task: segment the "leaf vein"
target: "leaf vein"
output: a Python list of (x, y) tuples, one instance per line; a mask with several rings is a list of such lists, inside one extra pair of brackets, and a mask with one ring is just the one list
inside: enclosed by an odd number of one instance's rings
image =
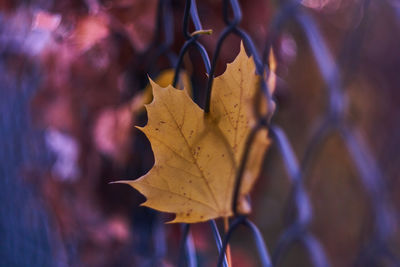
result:
[(195, 163), (191, 161), (184, 156), (180, 154), (180, 153), (176, 151), (164, 141), (154, 136), (155, 135), (148, 134), (148, 136), (157, 141), (163, 145), (171, 151), (176, 155), (182, 159), (192, 164)]
[(219, 207), (215, 194), (210, 185), (204, 173), (200, 167), (196, 159), (192, 153), (191, 150), (191, 146), (190, 146), (188, 141), (183, 133), (181, 128), (179, 128), (179, 125), (176, 119), (173, 115), (169, 108), (165, 103), (161, 101), (161, 102), (164, 106), (172, 118), (176, 125), (179, 129), (180, 130), (179, 132), (186, 144), (189, 149), (190, 155), (191, 155), (194, 162), (200, 173), (212, 196), (215, 204), (218, 208), (219, 210)]
[(161, 188), (157, 187), (153, 185), (143, 181), (142, 183), (146, 185), (147, 186), (157, 189), (164, 192), (170, 193), (174, 195), (181, 196), (179, 197), (185, 198), (189, 201), (191, 201), (196, 202), (205, 206), (218, 213), (218, 210), (214, 209), (216, 208), (207, 203), (196, 199), (190, 198), (187, 196), (179, 194), (179, 193), (168, 190)]
[(176, 167), (168, 164), (167, 163), (163, 163), (163, 165), (164, 165), (171, 168), (176, 169), (176, 170), (184, 172), (191, 176), (198, 178), (202, 178), (201, 176), (197, 175), (194, 174), (188, 171), (181, 168)]

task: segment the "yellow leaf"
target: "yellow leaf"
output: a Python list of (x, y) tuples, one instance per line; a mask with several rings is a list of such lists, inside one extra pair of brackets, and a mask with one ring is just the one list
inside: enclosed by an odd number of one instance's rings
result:
[[(235, 180), (248, 136), (255, 123), (255, 119), (253, 111), (254, 99), (259, 88), (260, 77), (256, 74), (253, 60), (246, 55), (242, 45), (240, 53), (233, 63), (229, 65), (225, 73), (215, 79), (211, 99), (210, 113), (207, 114), (193, 102), (186, 91), (176, 89), (171, 86), (164, 88), (151, 81), (154, 99), (146, 107), (148, 114), (148, 122), (146, 126), (138, 129), (143, 131), (150, 141), (154, 155), (155, 163), (152, 169), (145, 175), (134, 181), (121, 181), (129, 184), (148, 198), (142, 205), (158, 210), (177, 214), (173, 222), (183, 222), (190, 223), (203, 221), (219, 217), (228, 217), (233, 215), (232, 208), (232, 202)], [(245, 199), (258, 175), (265, 151), (269, 143), (266, 130), (258, 132), (250, 151), (239, 195), (239, 211), (245, 213), (250, 212), (250, 207)]]

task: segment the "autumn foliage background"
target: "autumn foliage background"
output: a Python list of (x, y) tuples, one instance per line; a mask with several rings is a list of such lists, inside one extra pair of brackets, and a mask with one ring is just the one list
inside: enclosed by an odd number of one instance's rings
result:
[[(139, 193), (124, 185), (108, 185), (112, 181), (137, 178), (147, 172), (154, 163), (148, 140), (133, 126), (146, 124), (146, 115), (137, 104), (148, 82), (147, 75), (155, 79), (160, 72), (170, 68), (184, 41), (181, 33), (184, 1), (170, 1), (173, 18), (170, 33), (157, 35), (157, 0), (75, 1), (60, 0), (14, 1), (2, 0), (0, 4), (0, 70), (1, 98), (0, 133), (1, 138), (0, 219), (0, 266), (142, 266), (175, 266), (179, 252), (180, 225), (163, 225), (171, 216), (138, 206), (144, 199)], [(399, 221), (400, 197), (399, 167), (400, 100), (398, 71), (400, 67), (400, 5), (395, 1), (372, 1), (368, 10), (363, 10), (361, 0), (303, 1), (304, 7), (314, 18), (335, 58), (343, 57), (341, 67), (348, 104), (346, 118), (360, 130), (383, 172), (388, 198), (392, 203), (397, 225)], [(371, 230), (371, 212), (368, 198), (342, 141), (333, 134), (313, 162), (313, 167), (306, 179), (306, 187), (311, 197), (314, 214), (311, 230), (321, 241), (333, 266), (349, 266), (354, 263)], [(291, 22), (274, 46), (278, 62), (276, 95), (277, 109), (273, 121), (285, 130), (299, 157), (303, 156), (314, 129), (315, 123), (325, 113), (326, 99), (320, 74), (306, 40), (297, 26)], [(276, 148), (273, 144), (266, 156), (262, 174), (252, 195), (253, 211), (250, 216), (262, 232), (271, 251), (290, 218), (290, 185)], [(241, 1), (243, 20), (241, 25), (252, 37), (259, 51), (263, 50), (271, 19), (279, 8), (274, 1)], [(217, 39), (224, 26), (220, 1), (198, 1), (199, 15), (205, 29), (213, 29), (213, 35), (200, 37), (200, 41), (212, 56)], [(201, 266), (215, 264), (217, 252), (208, 224), (202, 223), (193, 226), (193, 237)], [(203, 107), (207, 77), (199, 53), (192, 51), (184, 59), (184, 68), (191, 77), (196, 102)], [(249, 236), (240, 230), (233, 236), (232, 251), (234, 266), (257, 266), (258, 262)], [(230, 36), (224, 44), (217, 66), (217, 75), (221, 74), (238, 52), (240, 40)], [(308, 266), (308, 259), (299, 245), (292, 249), (282, 264), (289, 266)], [(349, 42), (353, 30), (363, 28), (361, 40)], [(400, 251), (398, 229), (391, 243), (394, 253)], [(172, 38), (171, 47), (162, 47), (163, 39)]]

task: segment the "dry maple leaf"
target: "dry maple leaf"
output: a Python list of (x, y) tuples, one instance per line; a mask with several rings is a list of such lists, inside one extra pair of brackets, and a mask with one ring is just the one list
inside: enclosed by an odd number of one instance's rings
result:
[[(232, 202), (236, 173), (244, 151), (244, 147), (248, 136), (255, 123), (255, 117), (253, 113), (254, 99), (259, 88), (260, 76), (256, 75), (254, 61), (246, 55), (242, 45), (241, 51), (233, 63), (229, 64), (225, 73), (215, 79), (212, 92), (210, 113), (206, 113), (194, 103), (185, 90), (178, 90), (170, 86), (163, 88), (151, 81), (154, 99), (146, 107), (148, 114), (148, 124), (144, 127), (138, 127), (147, 137), (150, 141), (155, 158), (155, 164), (149, 172), (135, 181), (121, 181), (129, 184), (143, 194), (148, 199), (142, 205), (158, 210), (177, 214), (173, 222), (194, 223), (220, 217), (226, 218), (233, 215), (232, 208)], [(250, 152), (239, 195), (239, 212), (247, 213), (251, 210), (245, 199), (258, 175), (264, 154), (269, 143), (266, 130), (260, 130), (257, 135)]]

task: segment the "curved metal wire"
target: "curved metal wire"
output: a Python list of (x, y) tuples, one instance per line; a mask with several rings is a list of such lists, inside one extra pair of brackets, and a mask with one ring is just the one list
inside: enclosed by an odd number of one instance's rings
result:
[[(216, 242), (219, 254), (222, 254), (223, 245), (222, 242), (221, 237), (218, 230), (217, 226), (214, 220), (212, 220), (211, 219), (210, 224), (213, 234), (214, 238)], [(223, 259), (223, 266), (225, 267), (229, 267), (226, 255), (225, 255)]]
[[(340, 55), (337, 62), (332, 56), (314, 20), (301, 8), (299, 1), (282, 1), (275, 16), (270, 23), (266, 43), (261, 57), (250, 36), (239, 26), (243, 16), (238, 0), (223, 0), (222, 16), (225, 26), (218, 39), (211, 62), (207, 51), (199, 41), (199, 35), (190, 35), (189, 26), (191, 21), (196, 31), (203, 30), (195, 0), (186, 0), (182, 25), (182, 32), (185, 42), (174, 61), (175, 71), (173, 85), (177, 84), (184, 57), (192, 46), (199, 52), (208, 75), (206, 91), (205, 113), (210, 111), (210, 99), (216, 64), (226, 39), (231, 34), (237, 35), (243, 42), (247, 52), (253, 57), (258, 74), (269, 73), (267, 61), (270, 49), (277, 40), (288, 22), (293, 22), (302, 29), (316, 61), (325, 85), (322, 89), (326, 91), (328, 108), (316, 125), (316, 130), (311, 137), (304, 155), (300, 159), (301, 165), (294, 152), (291, 144), (284, 131), (276, 125), (271, 124), (273, 100), (264, 79), (260, 87), (268, 104), (268, 115), (259, 114), (258, 121), (248, 138), (236, 178), (232, 206), (235, 215), (222, 242), (218, 229), (214, 221), (209, 222), (219, 251), (218, 266), (227, 266), (225, 251), (231, 236), (239, 225), (245, 225), (255, 240), (257, 251), (263, 266), (277, 265), (294, 243), (299, 242), (306, 249), (311, 263), (315, 266), (329, 266), (330, 264), (322, 245), (309, 229), (313, 214), (310, 198), (303, 183), (314, 157), (333, 133), (339, 133), (343, 140), (370, 198), (374, 217), (374, 230), (368, 252), (360, 252), (360, 262), (365, 258), (383, 257), (398, 264), (398, 260), (393, 255), (387, 245), (388, 240), (394, 230), (391, 208), (387, 200), (383, 198), (385, 190), (381, 171), (371, 153), (356, 130), (343, 119), (346, 108), (346, 99), (342, 84), (340, 69), (344, 56)], [(268, 128), (285, 166), (291, 186), (291, 205), (296, 213), (291, 222), (279, 239), (271, 260), (265, 243), (257, 227), (245, 217), (237, 213), (236, 206), (241, 181), (251, 145), (256, 134), (261, 128)], [(158, 29), (155, 40), (162, 53), (171, 53), (170, 48), (174, 38), (172, 32), (166, 32), (167, 28), (171, 29), (172, 15), (169, 0), (159, 0)], [(184, 257), (189, 266), (193, 266), (195, 258), (195, 249), (190, 241), (189, 225), (183, 225), (182, 250), (179, 266), (185, 262)], [(362, 38), (362, 27), (355, 35), (359, 43)], [(370, 1), (366, 0), (359, 4), (366, 10)], [(346, 43), (342, 54), (348, 53)], [(164, 40), (159, 39), (163, 30)], [(353, 33), (348, 34), (350, 40)]]
[(233, 233), (237, 228), (238, 226), (243, 225), (247, 227), (252, 235), (255, 242), (258, 254), (261, 262), (261, 266), (268, 267), (272, 266), (271, 260), (263, 238), (260, 232), (256, 226), (244, 216), (237, 216), (231, 223), (224, 239), (223, 242), (222, 252), (219, 254), (217, 266), (218, 267), (222, 266), (222, 261), (225, 255), (226, 248)]

